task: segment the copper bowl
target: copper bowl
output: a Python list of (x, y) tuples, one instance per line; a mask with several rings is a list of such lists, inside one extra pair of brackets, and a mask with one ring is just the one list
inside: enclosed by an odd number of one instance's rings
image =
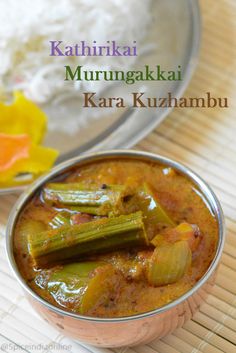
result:
[[(193, 316), (213, 286), (216, 269), (222, 253), (225, 235), (224, 218), (220, 203), (211, 188), (196, 174), (186, 167), (179, 163), (159, 155), (143, 152), (127, 150), (115, 150), (88, 154), (69, 160), (61, 164), (45, 175), (40, 178), (21, 195), (14, 207), (9, 218), (7, 228), (6, 246), (9, 263), (17, 279), (23, 288), (29, 300), (38, 313), (48, 322), (53, 325), (65, 335), (77, 340), (96, 346), (109, 347), (134, 346), (140, 344), (144, 344), (154, 339), (163, 337), (182, 325)], [(114, 158), (137, 159), (160, 163), (164, 165), (172, 167), (192, 181), (202, 193), (207, 201), (218, 223), (218, 227), (219, 231), (217, 248), (215, 256), (210, 266), (202, 278), (197, 282), (193, 288), (177, 299), (158, 309), (137, 315), (127, 317), (115, 318), (103, 318), (89, 317), (67, 312), (47, 302), (36, 294), (27, 284), (17, 268), (13, 253), (13, 239), (14, 229), (19, 215), (27, 203), (31, 198), (41, 187), (44, 183), (57, 176), (74, 166), (81, 166), (89, 162)]]

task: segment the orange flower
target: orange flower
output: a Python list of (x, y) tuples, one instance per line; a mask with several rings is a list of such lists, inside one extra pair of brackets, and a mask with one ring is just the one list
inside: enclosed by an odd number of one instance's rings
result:
[(1, 133), (0, 134), (0, 172), (4, 171), (10, 168), (14, 165), (17, 160), (29, 157), (30, 141), (30, 140), (29, 136), (25, 134), (17, 135), (12, 135)]
[[(10, 186), (25, 183), (31, 181), (40, 174), (51, 168), (55, 161), (59, 153), (54, 149), (45, 147), (40, 145), (46, 131), (47, 117), (43, 111), (36, 105), (32, 102), (25, 98), (23, 94), (19, 92), (15, 92), (14, 96), (15, 98), (12, 104), (8, 105), (0, 102), (0, 187)], [(28, 176), (27, 180), (19, 178), (17, 177), (23, 174)]]

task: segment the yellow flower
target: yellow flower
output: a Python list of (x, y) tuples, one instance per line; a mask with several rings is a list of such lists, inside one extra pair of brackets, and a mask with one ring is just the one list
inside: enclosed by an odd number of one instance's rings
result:
[(17, 178), (20, 174), (28, 174), (31, 179), (48, 170), (54, 163), (58, 155), (57, 151), (51, 148), (47, 148), (38, 144), (41, 143), (46, 131), (47, 122), (47, 118), (44, 112), (32, 102), (25, 98), (24, 95), (19, 92), (15, 92), (14, 96), (15, 98), (11, 106), (0, 102), (0, 186), (9, 186), (24, 183), (24, 181)]

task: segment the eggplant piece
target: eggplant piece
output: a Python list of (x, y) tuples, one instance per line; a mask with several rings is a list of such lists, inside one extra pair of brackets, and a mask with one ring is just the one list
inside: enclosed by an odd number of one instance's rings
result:
[(182, 278), (190, 266), (191, 265), (192, 255), (190, 248), (187, 241), (178, 241), (173, 244), (166, 244), (156, 248), (153, 253), (150, 259), (147, 273), (148, 281), (151, 285), (156, 286), (160, 286), (169, 284), (177, 282), (178, 280)]
[(81, 303), (82, 296), (85, 291), (93, 273), (98, 267), (104, 266), (104, 262), (94, 261), (89, 262), (74, 263), (63, 266), (61, 269), (52, 272), (48, 271), (45, 271), (44, 276), (46, 278), (41, 278), (42, 274), (36, 278), (36, 284), (40, 285), (44, 282), (46, 282), (46, 285), (44, 284), (47, 290), (57, 303), (64, 307), (70, 308), (74, 311), (78, 311)]
[(182, 240), (186, 240), (192, 252), (196, 250), (200, 242), (201, 238), (201, 234), (200, 230), (198, 226), (194, 224), (193, 225), (186, 222), (180, 223), (177, 227), (169, 229), (163, 234), (159, 234), (154, 237), (150, 243), (156, 247), (157, 247), (163, 244), (164, 242), (171, 243)]
[(173, 226), (175, 225), (174, 221), (170, 218), (165, 210), (158, 200), (150, 184), (145, 183), (144, 186), (143, 190), (140, 194), (140, 205), (139, 203), (140, 208), (147, 220), (147, 222), (150, 222), (156, 224), (161, 223)]
[(119, 291), (119, 287), (121, 286), (123, 277), (120, 271), (114, 268), (111, 264), (107, 264), (107, 265), (99, 268), (95, 271), (95, 275), (93, 277), (89, 282), (86, 289), (83, 294), (81, 299), (80, 310), (80, 314), (88, 314), (92, 310), (96, 309), (97, 306), (101, 305), (105, 306), (110, 305), (114, 305), (115, 300)]

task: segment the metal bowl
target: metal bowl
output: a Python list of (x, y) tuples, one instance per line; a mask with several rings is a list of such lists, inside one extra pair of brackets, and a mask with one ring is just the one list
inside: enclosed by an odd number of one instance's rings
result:
[[(11, 267), (17, 279), (23, 288), (29, 300), (38, 313), (47, 321), (53, 325), (65, 335), (92, 345), (105, 347), (132, 346), (146, 343), (156, 338), (160, 338), (170, 333), (177, 328), (182, 326), (196, 312), (210, 290), (214, 283), (215, 272), (221, 256), (223, 248), (225, 235), (224, 218), (220, 203), (211, 188), (196, 174), (186, 167), (179, 163), (159, 155), (143, 152), (128, 150), (114, 150), (84, 155), (70, 160), (54, 168), (51, 172), (37, 180), (28, 190), (23, 193), (15, 205), (10, 215), (7, 227), (6, 245), (8, 258)], [(154, 162), (172, 167), (192, 181), (198, 188), (204, 196), (217, 220), (219, 229), (217, 249), (214, 259), (203, 277), (197, 282), (193, 288), (177, 299), (162, 307), (152, 311), (128, 317), (114, 318), (100, 318), (83, 316), (73, 313), (67, 312), (47, 302), (36, 294), (27, 284), (18, 269), (14, 258), (13, 249), (13, 238), (15, 226), (20, 213), (31, 198), (41, 187), (46, 182), (75, 166), (81, 166), (89, 162), (114, 158), (137, 159)]]

